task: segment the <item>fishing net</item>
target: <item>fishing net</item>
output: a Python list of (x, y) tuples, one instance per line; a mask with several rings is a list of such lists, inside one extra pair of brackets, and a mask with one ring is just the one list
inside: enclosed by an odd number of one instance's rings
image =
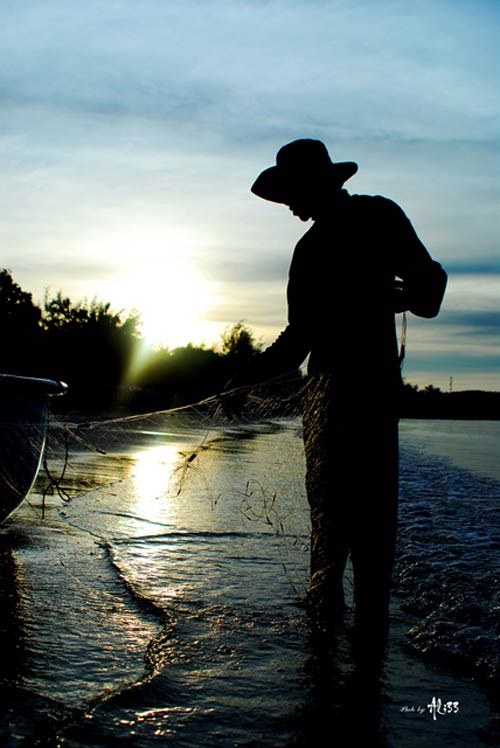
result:
[[(303, 568), (307, 565), (310, 530), (310, 518), (305, 489), (305, 470), (301, 415), (307, 392), (310, 406), (310, 385), (303, 371), (295, 371), (255, 385), (243, 386), (174, 407), (130, 413), (130, 402), (122, 406), (122, 412), (106, 416), (101, 413), (95, 417), (72, 412), (64, 413), (64, 405), (71, 397), (52, 400), (42, 465), (35, 485), (26, 502), (38, 518), (45, 519), (47, 509), (54, 509), (74, 521), (76, 514), (75, 504), (81, 504), (87, 514), (101, 512), (108, 515), (129, 514), (146, 530), (162, 526), (189, 526), (189, 511), (203, 513), (205, 507), (218, 516), (219, 526), (234, 529), (235, 507), (241, 523), (237, 530), (271, 533), (281, 538), (283, 548), (301, 549)], [(40, 452), (40, 434), (26, 422), (17, 426), (17, 445), (10, 450), (15, 457), (17, 475), (22, 474), (29, 459)], [(113, 509), (103, 506), (102, 496), (110, 497), (114, 490)], [(77, 521), (91, 531), (82, 512)], [(232, 523), (220, 520), (226, 512), (233, 517)], [(110, 518), (108, 536), (116, 529)], [(204, 515), (207, 525), (212, 525), (212, 517)], [(132, 501), (130, 495), (134, 492), (140, 500)], [(7, 430), (6, 441), (11, 441), (11, 432)], [(123, 494), (123, 509), (118, 505)], [(64, 511), (71, 504), (71, 512)]]
[[(178, 438), (199, 441), (188, 455), (180, 453), (176, 472), (179, 478), (178, 492), (195, 459), (222, 439), (245, 433), (253, 428), (292, 423), (300, 417), (303, 389), (300, 382), (282, 379), (263, 385), (239, 387), (224, 393), (215, 395), (198, 402), (156, 411), (111, 417), (96, 417), (50, 414), (44, 464), (45, 474), (41, 474), (37, 482), (38, 488), (44, 487), (47, 494), (55, 491), (66, 501), (82, 490), (92, 490), (108, 483), (109, 471), (114, 472), (117, 463), (139, 446)], [(88, 470), (82, 465), (96, 461), (100, 469), (108, 460), (109, 468), (99, 477), (99, 470)]]
[[(303, 446), (300, 433), (302, 408), (307, 381), (303, 371), (294, 371), (259, 384), (239, 387), (175, 407), (136, 413), (125, 412), (111, 417), (72, 414), (60, 415), (65, 410), (55, 403), (50, 416), (43, 464), (34, 491), (44, 498), (43, 507), (51, 497), (67, 502), (84, 493), (108, 487), (130, 475), (138, 461), (146, 462), (145, 454), (155, 449), (157, 455), (162, 455), (161, 447), (184, 443), (164, 470), (169, 476), (169, 491), (179, 494), (188, 479), (202, 476), (207, 458), (221, 452), (221, 445), (234, 444), (237, 439), (250, 438), (263, 429), (280, 431), (293, 430), (296, 438), (285, 443), (279, 438), (265, 442), (267, 451), (273, 453), (272, 459), (265, 461), (273, 465), (264, 489), (260, 469), (255, 476), (252, 464), (257, 468), (257, 461), (249, 461), (246, 485), (253, 486), (256, 480), (259, 487), (252, 491), (252, 496), (261, 495), (260, 508), (245, 495), (242, 502), (243, 514), (255, 521), (260, 517), (274, 530), (283, 526), (283, 519), (276, 514), (276, 493), (291, 477), (300, 484), (299, 494), (304, 495)], [(20, 428), (27, 442), (33, 441), (34, 451), (39, 452), (40, 445), (31, 434), (29, 423), (21, 423)], [(207, 496), (211, 504), (217, 503), (221, 490), (215, 483), (209, 491), (205, 480)], [(406, 334), (406, 318), (403, 314), (400, 359), (402, 363)], [(235, 332), (243, 338), (240, 328), (236, 325)], [(269, 492), (271, 499), (263, 498)], [(24, 459), (18, 454), (18, 462)]]
[[(210, 513), (218, 517), (218, 529), (225, 511), (234, 518), (221, 526), (235, 530), (235, 508), (239, 518), (238, 530), (273, 534), (279, 539), (282, 562), (293, 588), (303, 592), (293, 574), (291, 557), (300, 554), (302, 567), (306, 564), (309, 536), (307, 502), (305, 497), (303, 444), (300, 418), (306, 380), (295, 373), (259, 385), (241, 387), (178, 407), (144, 413), (126, 414), (107, 418), (56, 414), (51, 411), (42, 466), (32, 492), (26, 501), (42, 520), (50, 507), (73, 518), (80, 503), (87, 512), (126, 513), (146, 532), (165, 532), (164, 525), (189, 526), (189, 512), (206, 512), (207, 524), (211, 522)], [(139, 498), (131, 511), (129, 497), (133, 490)], [(102, 498), (113, 494), (113, 512)], [(121, 491), (124, 497), (123, 509), (119, 509)], [(113, 535), (113, 520), (110, 516), (109, 531)], [(175, 521), (171, 522), (173, 507), (176, 513)]]

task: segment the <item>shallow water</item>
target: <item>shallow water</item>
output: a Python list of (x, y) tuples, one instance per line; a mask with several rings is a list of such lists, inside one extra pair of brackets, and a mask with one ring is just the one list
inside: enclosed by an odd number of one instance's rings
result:
[[(401, 503), (399, 543), (389, 643), (382, 676), (365, 675), (353, 667), (347, 625), (325, 646), (312, 638), (307, 617), (297, 602), (307, 587), (308, 515), (304, 492), (302, 443), (296, 422), (288, 421), (211, 433), (170, 423), (142, 430), (131, 425), (111, 439), (116, 456), (71, 453), (68, 475), (73, 484), (99, 486), (63, 502), (56, 494), (47, 500), (45, 518), (41, 521), (41, 497), (35, 493), (3, 529), (0, 538), (0, 626), (4, 640), (0, 741), (2, 746), (157, 746), (320, 746), (320, 726), (328, 729), (328, 745), (363, 740), (363, 744), (401, 748), (431, 745), (463, 747), (495, 743), (495, 700), (498, 696), (499, 485), (495, 459), (485, 459), (481, 443), (500, 442), (499, 424), (454, 422), (447, 439), (444, 422), (402, 422)], [(433, 698), (442, 700), (440, 714), (427, 708)], [(455, 448), (468, 441), (469, 449)]]
[(406, 420), (401, 423), (400, 428), (401, 437), (404, 444), (444, 459), (455, 465), (482, 477), (491, 478), (500, 483), (500, 426), (498, 421), (419, 420)]

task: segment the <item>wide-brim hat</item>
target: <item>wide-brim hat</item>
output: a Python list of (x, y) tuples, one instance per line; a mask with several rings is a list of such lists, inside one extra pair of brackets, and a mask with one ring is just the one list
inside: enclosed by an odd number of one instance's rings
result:
[(251, 191), (258, 196), (269, 201), (287, 204), (299, 190), (307, 189), (307, 185), (313, 181), (340, 186), (357, 172), (359, 166), (353, 162), (333, 162), (324, 143), (318, 140), (310, 139), (298, 139), (284, 146), (280, 149), (276, 157), (276, 165), (265, 169), (258, 177), (252, 186)]

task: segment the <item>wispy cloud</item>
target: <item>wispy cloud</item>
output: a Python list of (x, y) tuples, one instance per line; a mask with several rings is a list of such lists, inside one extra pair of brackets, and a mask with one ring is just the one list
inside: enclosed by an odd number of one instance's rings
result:
[(494, 310), (490, 311), (449, 311), (440, 317), (440, 324), (446, 326), (455, 328), (457, 334), (464, 335), (470, 335), (472, 329), (474, 335), (496, 335), (500, 344), (500, 311)]
[[(411, 6), (403, 0), (353, 3), (349, 0), (173, 0), (122, 0), (118, 2), (59, 0), (4, 1), (1, 35), (4, 62), (0, 71), (0, 93), (3, 103), (6, 190), (2, 199), (4, 262), (20, 273), (29, 290), (57, 286), (88, 295), (94, 273), (104, 290), (119, 260), (108, 248), (126, 234), (165, 226), (172, 232), (188, 229), (197, 236), (192, 255), (206, 276), (221, 283), (223, 300), (211, 314), (218, 319), (252, 319), (269, 337), (281, 323), (287, 269), (293, 246), (304, 227), (294, 223), (281, 207), (261, 204), (248, 191), (258, 171), (271, 163), (278, 146), (298, 136), (323, 137), (336, 158), (358, 160), (361, 169), (350, 184), (352, 191), (385, 194), (397, 200), (409, 214), (425, 244), (451, 273), (446, 311), (484, 309), (484, 280), (498, 274), (498, 99), (496, 95), (499, 70), (496, 33), (500, 12), (496, 4), (483, 0), (473, 4), (428, 0)], [(443, 330), (483, 329), (481, 318), (454, 316), (443, 323)], [(430, 346), (429, 335), (417, 320), (415, 327)], [(494, 291), (488, 285), (487, 306), (494, 309)]]
[(500, 285), (500, 251), (497, 256), (474, 259), (450, 260), (447, 261), (447, 270), (450, 275), (456, 275), (465, 276), (474, 275), (497, 276)]
[(314, 127), (350, 137), (353, 128), (371, 136), (442, 139), (498, 136), (495, 126), (496, 107), (489, 95), (496, 81), (494, 60), (483, 52), (494, 45), (495, 6), (487, 2), (477, 2), (473, 12), (452, 2), (422, 3), (411, 8), (401, 0), (381, 4), (337, 2), (260, 2), (219, 0), (208, 4), (193, 0), (165, 4), (157, 0), (142, 0), (140, 10), (134, 1), (104, 4), (98, 0), (41, 3), (29, 1), (10, 5), (5, 20), (4, 42), (8, 63), (3, 74), (3, 93), (20, 102), (41, 102), (104, 114), (152, 116), (209, 127), (225, 127), (220, 115), (222, 106), (228, 130), (236, 138), (255, 129), (252, 119), (260, 110), (267, 124), (256, 129), (264, 134), (278, 121), (285, 128)]

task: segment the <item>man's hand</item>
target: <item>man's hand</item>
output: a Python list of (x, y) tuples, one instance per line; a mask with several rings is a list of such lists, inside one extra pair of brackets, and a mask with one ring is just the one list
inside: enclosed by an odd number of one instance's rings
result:
[(393, 297), (393, 309), (395, 313), (401, 313), (409, 310), (409, 302), (407, 292), (403, 281), (396, 281), (395, 283)]

